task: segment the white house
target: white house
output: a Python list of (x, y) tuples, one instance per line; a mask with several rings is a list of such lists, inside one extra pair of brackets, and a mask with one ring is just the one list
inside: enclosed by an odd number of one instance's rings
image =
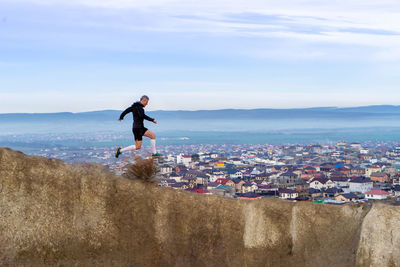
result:
[(353, 149), (359, 150), (363, 149), (361, 144), (359, 143), (354, 142), (350, 144), (350, 147)]
[(279, 193), (280, 198), (285, 199), (293, 199), (297, 197), (298, 197), (298, 192), (295, 191), (290, 189), (281, 189), (280, 188)]
[(162, 174), (171, 173), (172, 173), (173, 170), (172, 167), (166, 164), (165, 164), (161, 166), (160, 171)]
[(310, 184), (310, 188), (319, 189), (319, 190), (329, 188), (335, 187), (335, 183), (330, 180), (331, 179), (319, 178), (315, 178), (311, 180)]
[(236, 165), (240, 165), (242, 162), (243, 161), (239, 158), (231, 158), (230, 157), (229, 162)]
[(257, 168), (254, 168), (250, 174), (253, 175), (257, 175), (261, 173), (258, 169), (257, 171)]
[(199, 174), (201, 175), (197, 175), (196, 179), (196, 183), (199, 184), (205, 185), (207, 184), (209, 180), (209, 176), (205, 174)]
[(336, 188), (337, 187), (341, 188), (344, 187), (348, 187), (349, 185), (348, 179), (349, 180), (347, 177), (333, 177), (329, 179), (333, 182), (334, 182)]
[(369, 178), (359, 177), (349, 181), (349, 186), (350, 192), (359, 192), (364, 193), (373, 189), (373, 183)]
[(182, 164), (185, 164), (183, 165), (188, 166), (192, 161), (192, 159), (190, 155), (182, 155)]
[(224, 172), (220, 171), (215, 171), (217, 172), (213, 172), (210, 176), (210, 180), (211, 182), (215, 182), (217, 179), (222, 178), (226, 178), (226, 174)]
[(177, 164), (181, 164), (181, 163), (185, 165), (187, 168), (192, 160), (191, 156), (189, 155), (185, 155), (181, 154), (177, 156)]
[(389, 194), (389, 193), (383, 190), (378, 190), (374, 189), (376, 190), (372, 190), (365, 192), (365, 198), (368, 199), (379, 200), (386, 199)]
[(258, 188), (257, 184), (252, 183), (248, 182), (242, 185), (242, 193), (251, 192), (255, 192)]
[(213, 159), (218, 158), (218, 154), (216, 153), (210, 153), (210, 157)]
[(232, 169), (228, 169), (227, 172), (227, 174), (230, 176), (228, 177), (232, 179), (239, 178), (243, 178), (243, 173), (241, 171)]

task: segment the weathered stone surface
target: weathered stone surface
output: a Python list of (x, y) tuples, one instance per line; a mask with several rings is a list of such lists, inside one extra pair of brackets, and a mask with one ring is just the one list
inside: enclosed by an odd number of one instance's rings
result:
[[(332, 206), (308, 203), (294, 203), (273, 199), (251, 200), (237, 200), (214, 196), (207, 196), (160, 187), (115, 176), (102, 166), (85, 164), (77, 165), (66, 164), (59, 160), (30, 156), (0, 147), (0, 265), (53, 266), (109, 266), (113, 265), (122, 266), (347, 266), (377, 264), (383, 259), (386, 264), (399, 266), (399, 229), (395, 223), (400, 218), (398, 207), (375, 207), (368, 213), (370, 206)], [(382, 218), (378, 221), (379, 227), (374, 224), (375, 215)], [(391, 251), (391, 255), (385, 254), (386, 250)]]
[(362, 266), (400, 266), (400, 207), (380, 204), (375, 204), (372, 208), (363, 221), (359, 249), (358, 247), (357, 265)]

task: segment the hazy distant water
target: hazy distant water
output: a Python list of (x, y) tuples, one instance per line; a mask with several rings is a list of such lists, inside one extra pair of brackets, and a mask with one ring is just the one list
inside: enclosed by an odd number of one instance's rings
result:
[[(400, 125), (397, 117), (392, 118), (366, 119), (315, 119), (266, 119), (262, 120), (236, 119), (198, 119), (194, 120), (160, 119), (157, 125), (146, 121), (144, 125), (157, 134), (158, 144), (229, 144), (269, 143), (273, 144), (292, 143), (309, 143), (322, 142), (327, 143), (341, 140), (362, 142), (367, 141), (400, 141)], [(24, 146), (24, 142), (29, 140), (29, 146), (41, 146), (47, 143), (79, 146), (77, 145), (111, 146), (129, 144), (133, 139), (131, 131), (132, 117), (127, 117), (124, 121), (110, 120), (99, 121), (87, 120), (67, 120), (47, 122), (43, 121), (10, 122), (0, 123), (0, 146), (7, 146), (15, 145)]]
[[(327, 129), (365, 128), (378, 127), (400, 127), (400, 121), (396, 118), (388, 118), (372, 121), (369, 119), (361, 119), (357, 120), (351, 119), (346, 120), (330, 119), (289, 119), (250, 120), (237, 120), (233, 119), (229, 120), (178, 120), (172, 120), (160, 121), (158, 125), (158, 130), (163, 131), (179, 130), (198, 131), (208, 131), (231, 132), (275, 132), (284, 130)], [(147, 125), (155, 129), (157, 129), (152, 125), (148, 123)]]
[[(160, 132), (171, 131), (200, 131), (239, 132), (274, 132), (283, 130), (314, 129), (336, 129), (390, 127), (400, 127), (400, 121), (398, 117), (372, 119), (370, 118), (329, 119), (313, 118), (262, 119), (253, 120), (245, 119), (195, 119), (190, 120), (186, 119), (179, 120), (177, 119), (164, 119), (158, 120), (157, 126), (145, 120), (145, 126), (150, 129)], [(0, 135), (42, 133), (72, 133), (95, 132), (122, 132), (131, 129), (132, 121), (130, 117), (121, 122), (114, 120), (65, 120), (47, 122), (42, 120), (38, 121), (10, 122), (0, 122)]]

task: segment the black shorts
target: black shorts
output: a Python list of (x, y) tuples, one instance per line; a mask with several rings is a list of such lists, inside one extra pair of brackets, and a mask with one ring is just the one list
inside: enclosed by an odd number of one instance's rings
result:
[(134, 128), (132, 129), (134, 136), (135, 141), (142, 141), (142, 138), (144, 134), (148, 129), (144, 127), (142, 128)]

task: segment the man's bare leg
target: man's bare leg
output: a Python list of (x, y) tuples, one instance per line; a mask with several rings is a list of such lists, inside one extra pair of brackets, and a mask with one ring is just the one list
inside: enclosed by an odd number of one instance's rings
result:
[(140, 150), (142, 146), (142, 140), (136, 140), (136, 150)]

